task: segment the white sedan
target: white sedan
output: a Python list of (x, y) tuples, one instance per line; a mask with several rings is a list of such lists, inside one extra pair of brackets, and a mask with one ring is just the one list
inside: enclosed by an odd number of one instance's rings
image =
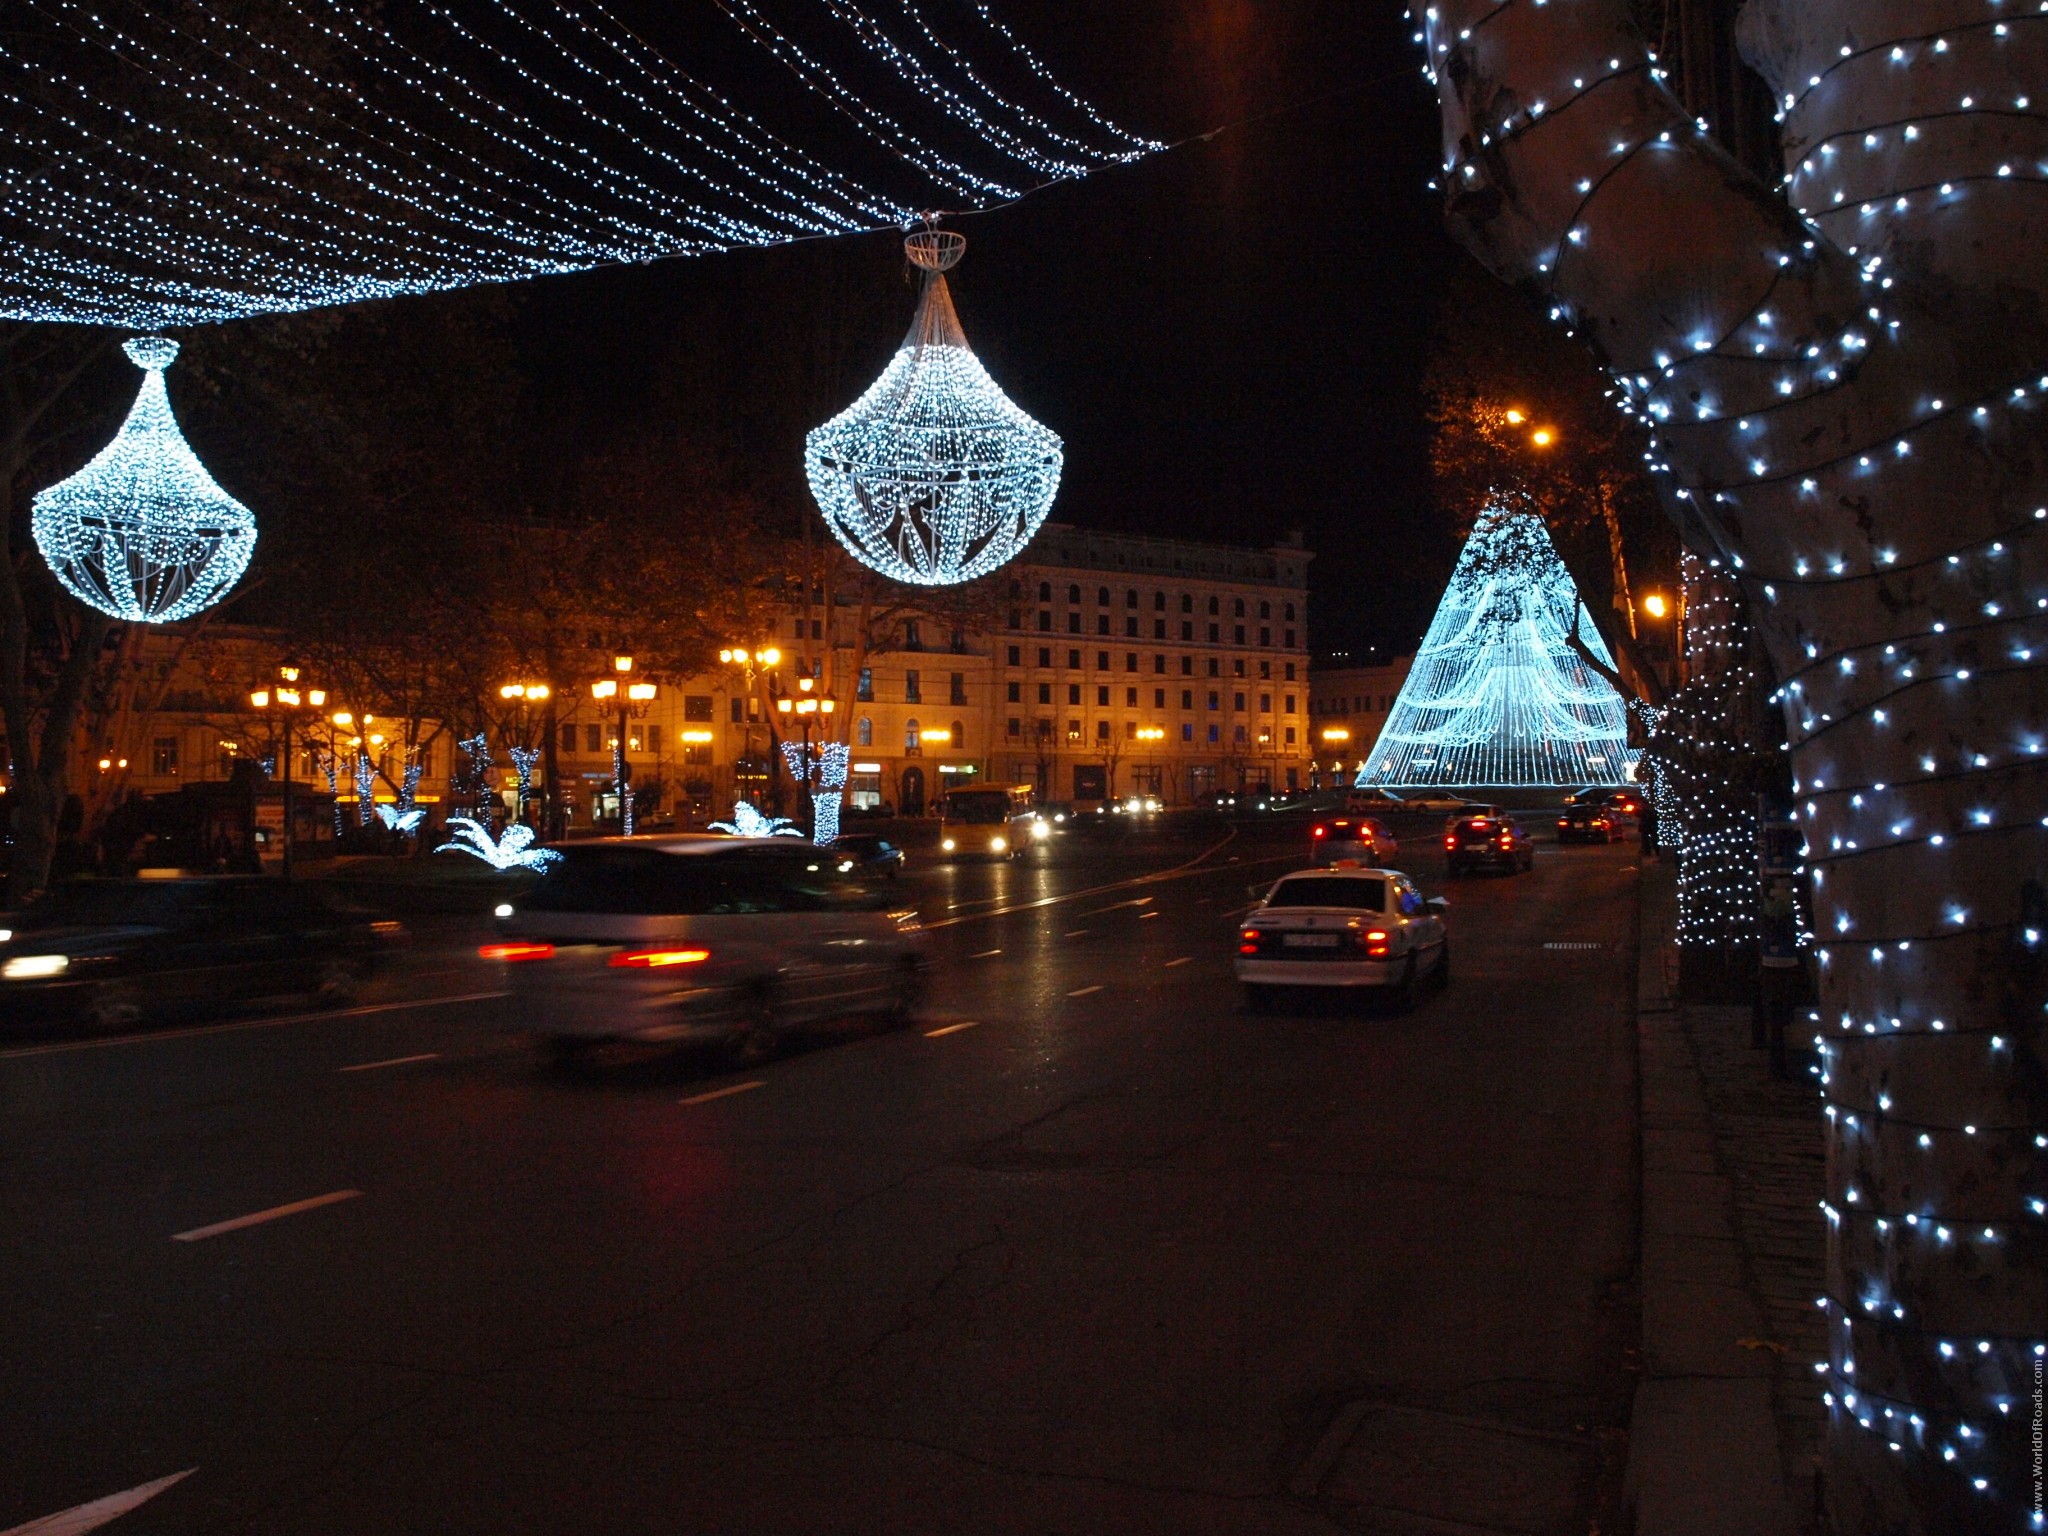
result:
[(1449, 905), (1442, 898), (1424, 899), (1406, 875), (1392, 870), (1344, 866), (1295, 872), (1278, 880), (1240, 923), (1236, 972), (1254, 1009), (1268, 1005), (1282, 987), (1384, 988), (1402, 1002), (1411, 997), (1418, 977), (1427, 976), (1439, 984), (1449, 980), (1450, 948), (1443, 914)]

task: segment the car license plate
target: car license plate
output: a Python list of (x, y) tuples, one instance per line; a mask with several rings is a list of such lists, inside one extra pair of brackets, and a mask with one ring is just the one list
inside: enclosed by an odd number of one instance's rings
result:
[(1283, 936), (1283, 947), (1307, 947), (1336, 948), (1340, 941), (1339, 935), (1333, 934), (1289, 934)]

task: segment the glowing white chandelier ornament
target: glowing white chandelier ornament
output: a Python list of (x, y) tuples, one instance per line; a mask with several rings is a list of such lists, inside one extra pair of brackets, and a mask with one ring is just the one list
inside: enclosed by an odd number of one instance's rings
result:
[(1539, 517), (1528, 513), (1493, 513), (1482, 520), (1469, 539), (1408, 677), (1357, 781), (1362, 786), (1569, 786), (1622, 783), (1635, 754), (1627, 745), (1626, 706), (1617, 691), (1579, 656), (1569, 641), (1575, 627), (1590, 653), (1613, 666)]
[(964, 236), (926, 229), (907, 237), (906, 252), (926, 274), (918, 309), (902, 348), (870, 389), (849, 409), (808, 436), (805, 459), (810, 487), (833, 533), (854, 557), (892, 579), (919, 585), (952, 585), (984, 576), (1018, 555), (1046, 519), (1057, 491), (1063, 460), (1061, 439), (1010, 401), (967, 347), (944, 275), (965, 254)]
[(257, 538), (253, 513), (217, 485), (184, 438), (169, 405), (163, 374), (178, 352), (176, 341), (147, 336), (124, 343), (124, 352), (146, 373), (138, 397), (114, 439), (84, 469), (33, 497), (32, 536), (54, 575), (76, 598), (121, 620), (154, 623), (180, 620), (215, 604), (245, 572)]

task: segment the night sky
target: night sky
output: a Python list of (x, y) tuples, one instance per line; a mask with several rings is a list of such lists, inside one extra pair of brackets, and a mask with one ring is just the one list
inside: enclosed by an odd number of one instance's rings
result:
[[(971, 343), (1008, 393), (1067, 440), (1067, 472), (1054, 517), (1094, 527), (1262, 544), (1299, 527), (1315, 551), (1316, 648), (1413, 648), (1455, 557), (1455, 536), (1430, 507), (1419, 385), (1450, 247), (1430, 179), (1436, 117), (1397, 7), (1328, 0), (1001, 0), (995, 8), (1067, 84), (1123, 125), (1166, 141), (1237, 123), (1216, 136), (953, 223), (972, 243), (953, 290)], [(734, 463), (789, 517), (813, 514), (801, 475), (802, 434), (862, 391), (898, 345), (914, 301), (894, 233), (546, 279), (518, 291), (520, 350), (552, 426), (589, 451), (667, 411)], [(634, 20), (653, 39), (681, 49), (687, 40), (662, 37), (659, 7)]]

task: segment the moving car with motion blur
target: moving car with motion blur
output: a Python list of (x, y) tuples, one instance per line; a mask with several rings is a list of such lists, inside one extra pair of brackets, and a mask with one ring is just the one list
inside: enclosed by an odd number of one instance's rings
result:
[(1627, 788), (1613, 791), (1606, 796), (1604, 804), (1610, 813), (1632, 819), (1640, 819), (1644, 810), (1644, 802), (1639, 791)]
[(831, 844), (830, 851), (838, 861), (840, 870), (866, 880), (896, 880), (906, 865), (906, 857), (901, 847), (875, 834), (841, 833)]
[(1344, 813), (1352, 816), (1382, 814), (1404, 810), (1408, 808), (1405, 802), (1384, 790), (1374, 787), (1354, 787), (1346, 791), (1344, 802)]
[(1569, 806), (1557, 819), (1556, 839), (1560, 844), (1585, 842), (1606, 843), (1625, 839), (1626, 833), (1619, 817), (1610, 813), (1605, 807), (1593, 805)]
[(1452, 813), (1465, 813), (1473, 809), (1472, 804), (1462, 797), (1447, 791), (1430, 789), (1417, 791), (1404, 796), (1403, 808), (1414, 811)]
[(1380, 865), (1392, 859), (1398, 850), (1398, 843), (1385, 824), (1371, 818), (1345, 816), (1324, 819), (1314, 824), (1310, 836), (1312, 862), (1320, 868), (1344, 861), (1367, 865)]
[(337, 1006), (351, 1001), (383, 963), (390, 944), (404, 936), (400, 924), (343, 908), (317, 884), (254, 877), (82, 880), (57, 886), (0, 929), (0, 1026), (74, 1026), (97, 1032), (134, 1027), (168, 1016), (198, 1014), (257, 999), (294, 997)]
[(527, 895), (501, 909), (498, 938), (480, 949), (482, 958), (499, 962), (512, 1000), (501, 1016), (561, 1061), (610, 1041), (716, 1043), (740, 1066), (767, 1060), (796, 1029), (874, 1014), (907, 1024), (924, 991), (929, 941), (914, 913), (841, 869), (830, 851), (784, 838), (679, 837), (595, 840), (568, 844)]
[(1406, 875), (1386, 869), (1348, 868), (1298, 871), (1276, 882), (1240, 924), (1235, 969), (1251, 1007), (1261, 1010), (1271, 1005), (1280, 991), (1289, 988), (1374, 989), (1408, 1002), (1421, 976), (1444, 984), (1450, 975), (1450, 945), (1444, 917), (1448, 904), (1441, 898), (1425, 900)]
[(1520, 823), (1504, 813), (1455, 817), (1444, 834), (1447, 872), (1454, 877), (1476, 869), (1495, 868), (1511, 874), (1533, 868), (1533, 845)]
[(1033, 812), (1029, 792), (1000, 788), (950, 790), (942, 801), (940, 851), (947, 856), (1014, 859), (1050, 834), (1050, 826)]

